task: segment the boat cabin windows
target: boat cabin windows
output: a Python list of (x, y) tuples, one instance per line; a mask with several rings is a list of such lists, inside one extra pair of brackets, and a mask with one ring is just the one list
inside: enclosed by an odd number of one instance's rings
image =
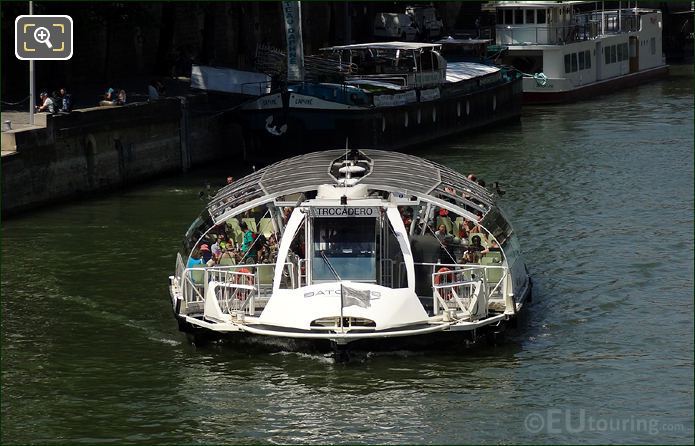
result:
[(628, 59), (629, 57), (628, 47), (627, 43), (622, 43), (620, 44), (608, 46), (604, 48), (604, 54), (605, 64), (620, 62)]
[(514, 12), (514, 24), (522, 24), (525, 22), (523, 21), (524, 17), (523, 10), (521, 9), (515, 9)]
[(340, 279), (368, 282), (375, 282), (377, 273), (376, 264), (376, 218), (325, 218), (315, 217), (313, 221), (312, 262), (312, 282), (333, 282)]
[(536, 23), (541, 24), (545, 24), (546, 22), (546, 10), (542, 9), (540, 9), (536, 11)]
[(574, 53), (566, 54), (564, 57), (565, 73), (577, 72), (578, 70), (582, 70), (591, 68), (591, 55), (590, 50), (586, 50), (578, 53)]
[(526, 10), (525, 11), (526, 18), (525, 23), (527, 24), (531, 24), (535, 23), (535, 10), (531, 9), (528, 9)]
[(497, 25), (505, 24), (509, 25), (514, 24), (545, 24), (546, 22), (547, 13), (546, 9), (498, 9), (497, 14)]

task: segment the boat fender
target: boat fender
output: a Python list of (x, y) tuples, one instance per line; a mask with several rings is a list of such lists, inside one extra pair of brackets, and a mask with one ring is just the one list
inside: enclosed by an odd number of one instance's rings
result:
[[(440, 274), (435, 276), (434, 281), (434, 285), (439, 285), (444, 279), (444, 283), (449, 283), (453, 282), (454, 278), (453, 273), (447, 274)], [(453, 297), (450, 289), (446, 289), (442, 295), (445, 300), (449, 300)], [(452, 271), (446, 267), (442, 267), (438, 269), (437, 273), (445, 273)]]

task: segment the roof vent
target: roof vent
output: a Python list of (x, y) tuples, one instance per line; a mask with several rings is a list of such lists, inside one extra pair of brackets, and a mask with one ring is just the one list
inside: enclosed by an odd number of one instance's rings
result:
[(330, 173), (335, 179), (338, 184), (342, 186), (353, 186), (372, 172), (373, 161), (358, 150), (354, 149), (335, 160), (331, 164)]

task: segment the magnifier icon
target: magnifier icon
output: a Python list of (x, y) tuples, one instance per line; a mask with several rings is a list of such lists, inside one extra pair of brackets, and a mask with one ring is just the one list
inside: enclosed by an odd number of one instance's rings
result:
[(53, 47), (50, 41), (50, 33), (48, 29), (44, 27), (39, 27), (35, 29), (33, 35), (35, 40), (39, 43), (45, 43), (50, 50)]

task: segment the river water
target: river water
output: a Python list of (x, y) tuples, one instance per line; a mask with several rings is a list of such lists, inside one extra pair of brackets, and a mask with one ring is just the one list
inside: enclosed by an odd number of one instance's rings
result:
[(468, 135), (414, 151), (420, 155), (501, 184), (506, 191), (501, 203), (519, 235), (534, 282), (534, 299), (520, 325), (504, 345), (448, 354), (399, 353), (366, 355), (348, 363), (337, 363), (328, 357), (297, 353), (253, 354), (217, 345), (196, 349), (177, 330), (166, 287), (181, 237), (204, 203), (197, 197), (206, 179), (220, 181), (235, 168), (201, 170), (104, 197), (35, 212), (2, 223), (2, 443), (433, 443), (693, 443), (693, 67), (675, 67), (668, 79), (589, 101), (564, 106), (525, 108), (520, 122)]

